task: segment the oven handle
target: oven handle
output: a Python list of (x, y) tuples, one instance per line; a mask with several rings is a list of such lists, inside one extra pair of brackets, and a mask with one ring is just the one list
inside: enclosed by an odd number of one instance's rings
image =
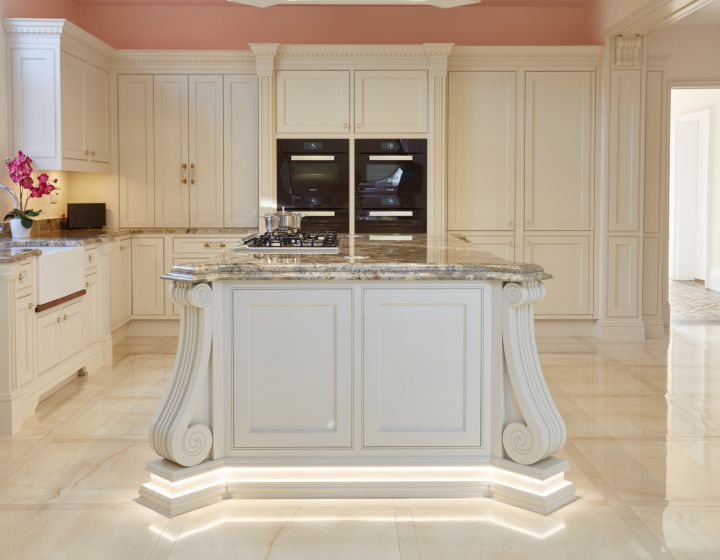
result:
[(290, 157), (291, 161), (335, 161), (335, 155), (291, 155)]
[(321, 211), (303, 210), (299, 211), (306, 217), (333, 217), (336, 215), (335, 211)]
[(413, 211), (408, 210), (406, 211), (369, 211), (368, 214), (371, 217), (410, 217), (414, 216)]
[(413, 161), (413, 155), (369, 155), (369, 160), (372, 161)]

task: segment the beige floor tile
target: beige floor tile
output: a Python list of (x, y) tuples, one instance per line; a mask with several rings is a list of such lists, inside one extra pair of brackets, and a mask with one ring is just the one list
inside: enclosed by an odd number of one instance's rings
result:
[(677, 558), (699, 558), (716, 559), (720, 558), (720, 503), (715, 507), (638, 506), (631, 508), (652, 532), (670, 551)]

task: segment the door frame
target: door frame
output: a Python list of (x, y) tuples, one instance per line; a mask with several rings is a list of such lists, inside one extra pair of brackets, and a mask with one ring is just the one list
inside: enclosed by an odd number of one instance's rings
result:
[[(701, 241), (704, 245), (704, 279), (706, 288), (711, 284), (710, 240), (710, 232), (712, 213), (712, 194), (710, 190), (710, 137), (711, 113), (709, 109), (705, 109), (677, 116), (672, 122), (670, 132), (670, 155), (668, 163), (669, 193), (669, 204), (673, 193), (673, 187), (677, 189), (676, 181), (677, 166), (673, 174), (673, 163), (676, 163), (677, 155), (677, 139), (679, 132), (679, 124), (686, 122), (697, 122), (699, 126), (698, 159), (698, 184), (696, 194), (696, 210), (701, 201), (697, 199), (702, 191), (704, 195), (705, 213), (705, 239)], [(677, 245), (676, 232), (669, 231), (669, 252), (673, 247), (677, 254)], [(671, 213), (676, 214), (674, 210), (670, 208)], [(677, 89), (689, 89), (687, 88), (674, 88)], [(668, 273), (672, 272), (668, 268)], [(670, 256), (668, 252), (668, 260)]]
[[(661, 252), (662, 292), (662, 316), (666, 326), (670, 324), (669, 289), (669, 220), (670, 206), (669, 202), (670, 178), (670, 144), (671, 122), (671, 94), (673, 89), (720, 89), (720, 79), (714, 78), (679, 79), (668, 79), (663, 77), (664, 86), (663, 91), (664, 96), (662, 121), (661, 176), (660, 194), (662, 202), (662, 209), (661, 226), (664, 230), (661, 236), (664, 246)], [(708, 280), (712, 282), (712, 274)], [(706, 286), (710, 283), (706, 279)]]

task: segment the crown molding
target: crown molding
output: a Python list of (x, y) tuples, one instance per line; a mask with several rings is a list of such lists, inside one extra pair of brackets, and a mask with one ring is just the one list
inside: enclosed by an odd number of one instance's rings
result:
[(603, 55), (603, 46), (455, 46), (450, 55), (449, 60), (451, 67), (461, 67), (477, 65), (495, 65), (500, 64), (531, 65), (551, 64), (574, 65), (588, 65), (595, 66), (601, 63)]
[(113, 68), (118, 72), (183, 72), (190, 68), (197, 73), (255, 73), (255, 57), (251, 51), (242, 50), (234, 51), (157, 50), (116, 50), (113, 59)]
[(63, 32), (67, 23), (70, 23), (65, 19), (51, 19), (29, 18), (2, 18), (2, 24), (6, 34), (10, 34), (52, 36), (60, 36)]
[(663, 69), (669, 59), (671, 55), (669, 53), (661, 52), (656, 52), (654, 53), (648, 53), (646, 59), (646, 68), (650, 69), (659, 70)]

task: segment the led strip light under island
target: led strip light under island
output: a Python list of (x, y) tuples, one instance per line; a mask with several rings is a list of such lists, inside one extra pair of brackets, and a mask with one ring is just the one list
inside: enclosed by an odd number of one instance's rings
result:
[(164, 277), (171, 281), (170, 293), (181, 310), (180, 341), (169, 387), (150, 429), (150, 443), (161, 458), (147, 464), (151, 480), (140, 488), (140, 502), (165, 514), (176, 515), (229, 498), (488, 497), (546, 514), (576, 499), (573, 484), (563, 479), (569, 463), (553, 456), (565, 443), (565, 426), (543, 379), (535, 343), (532, 307), (545, 296), (544, 280), (551, 278), (538, 265), (507, 262), (479, 250), (459, 238), (420, 237), (376, 240), (342, 236), (337, 254), (226, 252), (210, 262), (177, 265)]

